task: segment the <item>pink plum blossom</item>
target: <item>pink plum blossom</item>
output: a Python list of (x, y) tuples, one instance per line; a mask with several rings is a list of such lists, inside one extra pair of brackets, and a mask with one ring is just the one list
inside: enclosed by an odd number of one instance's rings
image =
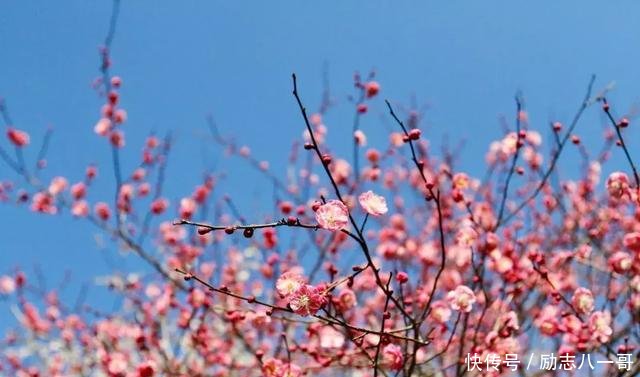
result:
[(389, 344), (384, 347), (382, 352), (383, 356), (384, 363), (389, 369), (394, 370), (401, 370), (403, 366), (404, 358), (403, 353), (401, 347), (395, 344)]
[(607, 190), (610, 196), (616, 198), (620, 198), (628, 191), (629, 185), (629, 179), (626, 173), (617, 171), (610, 174), (607, 180), (606, 185)]
[(289, 305), (294, 312), (302, 316), (314, 315), (325, 303), (326, 299), (323, 293), (315, 286), (304, 284), (289, 296)]
[(591, 291), (583, 287), (579, 287), (574, 292), (572, 300), (572, 304), (580, 314), (587, 314), (591, 313), (594, 309), (594, 299), (593, 295)]
[(379, 216), (387, 213), (388, 209), (386, 201), (384, 197), (375, 194), (371, 191), (367, 191), (359, 195), (358, 199), (361, 206), (365, 212), (371, 215), (375, 216)]
[(322, 228), (334, 231), (343, 229), (349, 224), (349, 211), (345, 204), (338, 200), (332, 200), (320, 206), (316, 211), (315, 215), (317, 222)]
[(447, 300), (453, 310), (467, 312), (467, 313), (471, 311), (473, 305), (476, 301), (476, 297), (472, 290), (468, 287), (463, 285), (459, 285), (455, 290), (451, 291), (447, 294)]

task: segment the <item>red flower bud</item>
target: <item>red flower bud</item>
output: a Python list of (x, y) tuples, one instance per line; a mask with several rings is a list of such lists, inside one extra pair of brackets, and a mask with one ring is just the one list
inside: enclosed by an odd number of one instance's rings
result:
[(111, 78), (111, 84), (114, 88), (118, 88), (121, 86), (122, 82), (121, 78), (119, 76), (115, 76)]
[(110, 91), (108, 95), (108, 99), (110, 104), (113, 105), (117, 104), (119, 97), (118, 93), (114, 91)]
[(406, 272), (402, 272), (401, 270), (396, 276), (396, 280), (401, 284), (408, 282), (409, 278)]
[(380, 84), (375, 81), (371, 81), (365, 84), (366, 95), (369, 99), (370, 98), (374, 96), (378, 93), (380, 89)]
[(413, 140), (417, 140), (420, 138), (421, 132), (419, 129), (415, 128), (409, 131), (409, 139)]
[(628, 127), (629, 123), (629, 120), (626, 118), (622, 118), (618, 124), (618, 127), (623, 128), (624, 128)]
[(199, 235), (204, 235), (212, 231), (212, 229), (207, 227), (199, 227), (197, 231)]
[(576, 135), (572, 135), (571, 137), (572, 143), (576, 145), (580, 144), (580, 138)]

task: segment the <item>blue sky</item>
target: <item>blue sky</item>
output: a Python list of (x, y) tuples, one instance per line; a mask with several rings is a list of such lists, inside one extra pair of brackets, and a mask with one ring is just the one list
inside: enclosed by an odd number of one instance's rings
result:
[[(223, 131), (252, 147), (255, 156), (269, 158), (275, 173), (283, 175), (291, 142), (302, 134), (303, 126), (291, 95), (290, 73), (297, 72), (303, 101), (313, 110), (321, 100), (323, 64), (328, 63), (331, 88), (337, 104), (327, 117), (329, 141), (336, 151), (350, 155), (352, 107), (345, 98), (352, 91), (352, 73), (375, 68), (383, 90), (361, 125), (373, 144), (383, 145), (390, 124), (381, 99), (409, 103), (414, 94), (419, 104), (429, 104), (423, 130), (437, 147), (445, 134), (452, 140), (468, 140), (460, 156), (460, 167), (478, 175), (489, 142), (501, 136), (500, 115), (513, 116), (515, 91), (523, 91), (533, 127), (546, 131), (549, 120), (569, 121), (579, 104), (591, 73), (597, 74), (596, 89), (615, 80), (616, 90), (609, 96), (615, 108), (625, 112), (640, 99), (640, 55), (639, 2), (558, 1), (441, 1), (335, 1), (313, 2), (287, 1), (207, 1), (175, 2), (124, 1), (113, 49), (114, 73), (123, 77), (122, 104), (129, 114), (125, 168), (136, 165), (141, 144), (149, 131), (173, 131), (177, 141), (168, 168), (167, 196), (174, 200), (191, 192), (205, 167), (214, 165), (230, 174), (219, 190), (234, 195), (244, 214), (271, 210), (269, 185), (240, 161), (223, 159), (219, 148), (206, 139), (205, 115), (212, 113)], [(73, 0), (57, 2), (44, 1), (4, 2), (0, 14), (0, 96), (6, 98), (16, 126), (30, 132), (35, 145), (49, 124), (56, 128), (49, 156), (49, 174), (67, 173), (71, 179), (79, 179), (88, 161), (101, 165), (103, 191), (95, 192), (96, 197), (110, 195), (112, 189), (108, 147), (92, 133), (101, 102), (89, 86), (99, 69), (97, 47), (104, 38), (110, 13), (110, 1)], [(81, 284), (109, 271), (103, 257), (115, 250), (99, 251), (91, 225), (65, 217), (39, 216), (5, 204), (1, 207), (0, 274), (20, 265), (28, 270), (38, 263), (50, 287), (60, 281), (67, 269), (73, 272), (73, 283), (64, 294), (72, 299)], [(598, 147), (604, 121), (597, 108), (588, 111), (578, 129), (588, 146)], [(569, 171), (578, 160), (576, 151), (568, 151), (563, 167)], [(0, 303), (0, 328), (11, 322), (6, 305)], [(637, 149), (637, 132), (633, 123), (628, 132), (632, 152)], [(134, 270), (140, 265), (130, 257), (122, 268)], [(0, 165), (0, 179), (14, 176)], [(627, 167), (617, 158), (617, 167)]]

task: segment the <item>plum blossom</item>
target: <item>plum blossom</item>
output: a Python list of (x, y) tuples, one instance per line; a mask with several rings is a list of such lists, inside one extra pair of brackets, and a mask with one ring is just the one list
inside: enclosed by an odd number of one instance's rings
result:
[(119, 148), (123, 148), (125, 145), (125, 140), (124, 135), (125, 134), (120, 131), (116, 130), (117, 131), (113, 131), (110, 135), (110, 141), (113, 146)]
[(49, 186), (48, 190), (50, 195), (55, 196), (59, 194), (64, 191), (67, 187), (68, 185), (68, 181), (63, 177), (57, 177), (53, 178)]
[(107, 136), (112, 127), (112, 125), (111, 121), (107, 118), (101, 118), (96, 124), (94, 127), (94, 132), (101, 136)]
[(367, 142), (367, 138), (364, 132), (358, 129), (354, 133), (354, 139), (358, 146), (366, 146)]
[(74, 199), (77, 200), (84, 198), (86, 194), (86, 184), (83, 182), (79, 182), (71, 186), (71, 193)]
[(470, 312), (474, 303), (476, 302), (476, 297), (472, 290), (468, 287), (463, 285), (458, 285), (455, 290), (451, 291), (447, 294), (447, 299), (452, 309), (465, 312)]
[(203, 290), (196, 288), (189, 293), (188, 300), (189, 304), (194, 308), (198, 308), (202, 306), (206, 303), (207, 297)]
[(624, 273), (629, 270), (632, 266), (633, 262), (633, 258), (627, 253), (622, 251), (618, 251), (613, 254), (608, 260), (609, 264), (614, 271), (618, 273)]
[(35, 212), (43, 213), (48, 214), (57, 214), (57, 208), (55, 204), (54, 200), (51, 195), (43, 192), (37, 192), (33, 197), (33, 201), (31, 205), (31, 210)]
[(470, 184), (470, 179), (468, 175), (464, 173), (457, 173), (453, 176), (452, 180), (453, 188), (463, 190), (469, 188)]
[(393, 344), (389, 344), (384, 347), (383, 352), (383, 358), (384, 364), (392, 370), (398, 370), (402, 369), (404, 358), (402, 350), (400, 346)]
[(360, 204), (364, 211), (369, 214), (375, 216), (379, 216), (387, 213), (388, 209), (386, 201), (384, 197), (374, 194), (370, 189), (369, 191), (362, 193), (358, 198)]
[(574, 292), (572, 300), (572, 304), (579, 313), (583, 314), (587, 314), (591, 313), (594, 309), (594, 298), (592, 292), (588, 289), (582, 287), (578, 287)]
[(462, 247), (467, 248), (472, 247), (476, 241), (478, 237), (477, 231), (473, 228), (472, 224), (469, 220), (468, 222), (464, 222), (458, 231), (456, 235), (455, 240), (456, 244)]
[(191, 198), (183, 198), (180, 202), (180, 218), (183, 219), (191, 219), (191, 218), (196, 210), (197, 209), (197, 205), (195, 200)]
[(110, 374), (115, 375), (120, 375), (127, 371), (128, 364), (125, 355), (119, 352), (117, 352), (109, 356), (109, 361), (107, 365), (107, 369)]
[(610, 327), (611, 323), (611, 316), (609, 312), (596, 311), (592, 313), (589, 319), (589, 328), (591, 332), (592, 339), (602, 343), (608, 342), (613, 332), (612, 328)]
[(616, 198), (620, 198), (628, 191), (629, 185), (629, 180), (628, 176), (624, 172), (617, 171), (610, 174), (607, 180), (606, 184), (607, 190), (610, 196)]
[(124, 123), (126, 121), (127, 117), (127, 112), (123, 109), (117, 109), (114, 114), (114, 122), (118, 124)]
[(330, 168), (332, 177), (333, 177), (337, 184), (342, 184), (346, 183), (352, 171), (351, 166), (346, 160), (342, 159), (337, 159), (330, 164)]
[(511, 132), (504, 137), (502, 141), (501, 147), (501, 151), (504, 155), (508, 156), (512, 155), (516, 152), (518, 143), (518, 136), (515, 132)]
[(276, 284), (276, 289), (281, 297), (286, 297), (292, 294), (298, 290), (305, 282), (301, 275), (297, 273), (292, 271), (288, 271), (283, 274), (277, 279)]
[(0, 277), (0, 294), (6, 294), (4, 295), (10, 294), (15, 291), (16, 287), (16, 284), (14, 279), (10, 277), (5, 275)]
[(640, 252), (640, 232), (632, 232), (626, 234), (623, 239), (624, 246), (636, 252)]
[(357, 298), (355, 294), (351, 289), (346, 288), (341, 290), (338, 296), (336, 304), (342, 311), (346, 311), (356, 306), (357, 302)]
[(451, 314), (451, 310), (449, 306), (443, 301), (435, 301), (433, 304), (433, 308), (431, 312), (431, 316), (439, 323), (443, 324), (450, 320)]
[(332, 200), (320, 206), (316, 211), (315, 215), (317, 222), (322, 228), (335, 231), (340, 230), (346, 227), (349, 221), (348, 213), (348, 209), (344, 203), (338, 200)]
[(84, 217), (88, 216), (89, 212), (89, 207), (86, 201), (84, 200), (80, 200), (73, 203), (71, 208), (71, 212), (73, 216), (80, 217)]
[(289, 296), (289, 305), (294, 312), (302, 316), (314, 315), (326, 302), (326, 298), (323, 292), (318, 288), (312, 285), (304, 284), (297, 289), (294, 293)]

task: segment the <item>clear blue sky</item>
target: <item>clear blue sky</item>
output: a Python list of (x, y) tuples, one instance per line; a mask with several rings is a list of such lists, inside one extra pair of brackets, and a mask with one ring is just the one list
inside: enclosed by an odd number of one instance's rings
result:
[[(241, 162), (222, 159), (220, 149), (202, 137), (207, 134), (204, 116), (213, 113), (223, 131), (251, 146), (255, 155), (269, 158), (275, 172), (283, 175), (290, 144), (304, 129), (291, 94), (290, 73), (298, 72), (302, 97), (312, 110), (320, 101), (323, 62), (329, 65), (331, 88), (338, 104), (326, 119), (334, 149), (349, 156), (352, 110), (345, 97), (351, 93), (353, 71), (376, 69), (383, 91), (362, 123), (372, 143), (382, 145), (388, 123), (381, 98), (408, 103), (414, 93), (419, 103), (428, 103), (425, 132), (437, 146), (445, 133), (453, 140), (468, 139), (461, 156), (461, 167), (478, 175), (489, 142), (501, 136), (498, 116), (513, 116), (513, 93), (522, 89), (533, 126), (546, 131), (549, 120), (569, 121), (579, 103), (590, 75), (597, 73), (596, 88), (616, 80), (616, 90), (609, 96), (617, 109), (626, 111), (640, 98), (640, 1), (561, 1), (329, 1), (317, 2), (285, 1), (124, 1), (113, 49), (114, 73), (123, 77), (122, 103), (130, 115), (126, 126), (129, 148), (123, 163), (126, 168), (136, 165), (142, 140), (151, 131), (174, 130), (176, 145), (169, 162), (167, 196), (174, 200), (191, 192), (205, 166), (214, 164), (231, 175), (218, 192), (235, 195), (244, 214), (269, 212), (270, 186)], [(111, 6), (109, 1), (72, 0), (61, 2), (43, 1), (4, 1), (0, 13), (0, 96), (6, 97), (16, 126), (29, 131), (36, 146), (47, 124), (56, 128), (49, 156), (49, 174), (67, 173), (72, 180), (80, 178), (88, 161), (100, 164), (102, 190), (91, 195), (110, 199), (112, 187), (108, 146), (92, 132), (101, 103), (89, 85), (99, 72), (98, 46), (105, 36)], [(64, 296), (74, 297), (80, 284), (109, 271), (90, 225), (65, 217), (40, 216), (4, 204), (0, 208), (0, 275), (18, 265), (30, 271), (34, 264), (40, 264), (50, 287), (61, 280), (65, 270), (73, 271), (73, 284)], [(589, 111), (578, 129), (589, 145), (597, 146), (602, 131), (602, 117), (596, 109)], [(0, 302), (0, 330), (11, 322), (6, 305)], [(635, 124), (628, 130), (632, 151), (637, 151)], [(567, 152), (565, 168), (578, 161), (575, 151)], [(139, 264), (131, 257), (122, 268), (136, 270)], [(0, 165), (0, 180), (13, 175)], [(247, 185), (247, 180), (265, 183), (266, 190), (255, 184)], [(103, 297), (94, 289), (93, 301)]]

